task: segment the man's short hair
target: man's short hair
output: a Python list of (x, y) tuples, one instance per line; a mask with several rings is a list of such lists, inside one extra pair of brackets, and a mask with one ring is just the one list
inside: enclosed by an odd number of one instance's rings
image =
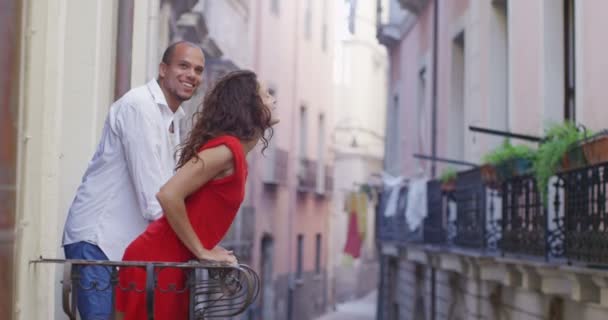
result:
[(176, 47), (181, 44), (185, 44), (191, 47), (197, 48), (201, 50), (202, 53), (202, 48), (199, 46), (191, 42), (183, 40), (181, 40), (173, 43), (167, 47), (162, 56), (162, 63), (166, 64), (170, 64), (172, 58)]

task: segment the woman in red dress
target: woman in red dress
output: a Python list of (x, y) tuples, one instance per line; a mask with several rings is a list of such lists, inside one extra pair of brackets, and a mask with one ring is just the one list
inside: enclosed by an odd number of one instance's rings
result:
[[(273, 118), (271, 110), (275, 100), (259, 83), (254, 72), (246, 71), (236, 71), (222, 78), (211, 90), (204, 100), (202, 111), (196, 114), (196, 122), (186, 141), (180, 147), (180, 156), (176, 173), (159, 191), (157, 197), (164, 213), (162, 218), (151, 223), (146, 230), (128, 246), (123, 257), (123, 261), (148, 261), (185, 262), (196, 259), (236, 264), (237, 260), (231, 252), (221, 248), (218, 244), (229, 228), (243, 200), (247, 173), (246, 154), (252, 150), (261, 138), (265, 149), (271, 136), (271, 127), (279, 121)], [(154, 319), (182, 320), (188, 318), (188, 293), (176, 293), (185, 287), (185, 270), (168, 268), (157, 271), (157, 285), (154, 302)], [(147, 319), (145, 291), (146, 274), (144, 268), (126, 267), (119, 270), (119, 284), (116, 290), (117, 319), (135, 320)], [(172, 285), (176, 285), (176, 290), (166, 290)], [(267, 139), (263, 134), (268, 130), (270, 134)]]

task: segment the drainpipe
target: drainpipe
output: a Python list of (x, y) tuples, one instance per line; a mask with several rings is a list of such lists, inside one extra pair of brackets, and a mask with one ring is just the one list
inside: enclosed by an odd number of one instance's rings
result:
[(115, 84), (114, 95), (116, 100), (130, 89), (131, 77), (131, 64), (132, 50), (133, 28), (134, 0), (120, 0), (118, 6), (118, 16), (117, 39), (116, 57)]
[[(434, 9), (433, 28), (433, 56), (432, 83), (433, 81), (432, 90), (432, 133), (432, 156), (435, 157), (437, 156), (437, 90), (437, 85), (438, 51), (438, 17), (439, 9), (438, 11), (439, 4), (438, 0), (435, 0), (433, 5)], [(434, 179), (436, 176), (436, 162), (434, 159), (431, 164), (431, 175)]]
[[(437, 85), (438, 81), (437, 77), (438, 71), (438, 37), (439, 15), (439, 1), (435, 0), (433, 6), (434, 12), (433, 25), (434, 23), (433, 32), (433, 73), (432, 77), (433, 81), (432, 94), (432, 150), (432, 156), (437, 158), (437, 111), (438, 107), (437, 96)], [(434, 261), (431, 261), (431, 320), (436, 320), (436, 270), (434, 265)], [(434, 179), (436, 176), (436, 160), (433, 160), (431, 167), (431, 174)]]
[(148, 27), (147, 44), (147, 64), (146, 81), (156, 77), (158, 72), (158, 66), (160, 61), (159, 54), (159, 14), (161, 6), (160, 5), (160, 0), (149, 0), (147, 23)]

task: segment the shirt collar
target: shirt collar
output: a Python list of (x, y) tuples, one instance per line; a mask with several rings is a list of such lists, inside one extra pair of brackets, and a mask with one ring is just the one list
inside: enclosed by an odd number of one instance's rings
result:
[[(170, 113), (171, 111), (165, 97), (156, 79), (152, 79), (146, 84), (149, 90), (153, 97), (154, 101), (157, 105), (164, 106)], [(180, 119), (185, 116), (185, 112), (181, 105), (180, 105), (173, 115), (175, 118)]]

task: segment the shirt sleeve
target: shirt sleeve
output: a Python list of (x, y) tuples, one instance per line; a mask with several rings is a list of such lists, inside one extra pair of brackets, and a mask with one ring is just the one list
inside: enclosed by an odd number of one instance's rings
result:
[(116, 118), (116, 131), (120, 138), (123, 148), (128, 171), (131, 177), (141, 214), (146, 219), (152, 221), (162, 217), (162, 209), (156, 198), (156, 194), (164, 183), (162, 175), (162, 168), (159, 150), (159, 142), (158, 133), (151, 119), (136, 108), (130, 105), (124, 105), (120, 111)]

